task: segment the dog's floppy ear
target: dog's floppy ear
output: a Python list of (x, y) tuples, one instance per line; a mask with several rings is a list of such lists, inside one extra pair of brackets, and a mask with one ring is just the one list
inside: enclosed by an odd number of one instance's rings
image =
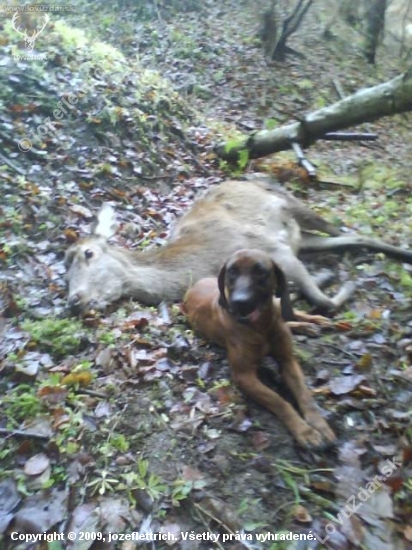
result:
[(292, 305), (290, 299), (287, 280), (282, 270), (273, 262), (273, 266), (274, 274), (277, 281), (277, 290), (276, 294), (280, 297), (281, 306), (281, 310), (282, 316), (285, 321), (293, 321), (295, 318)]
[(218, 278), (218, 286), (220, 294), (219, 299), (219, 305), (225, 309), (228, 309), (228, 305), (225, 293), (225, 286), (226, 268), (226, 264), (224, 264), (220, 271)]

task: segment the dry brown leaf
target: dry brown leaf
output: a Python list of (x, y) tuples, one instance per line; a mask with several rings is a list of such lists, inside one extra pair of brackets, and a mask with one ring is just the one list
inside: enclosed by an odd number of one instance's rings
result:
[(305, 507), (301, 505), (297, 505), (294, 511), (294, 516), (297, 521), (301, 523), (311, 523), (313, 518)]
[(67, 375), (63, 378), (61, 382), (63, 385), (70, 386), (76, 385), (83, 386), (89, 386), (93, 379), (91, 372), (87, 371), (81, 371), (79, 372), (73, 372)]
[(253, 446), (256, 450), (260, 451), (268, 447), (270, 443), (268, 434), (266, 432), (260, 431), (256, 431), (252, 436), (252, 442)]
[(77, 241), (79, 237), (76, 231), (73, 230), (68, 228), (64, 231), (64, 235), (68, 243), (73, 243)]
[(195, 481), (200, 480), (204, 478), (204, 475), (198, 470), (190, 466), (185, 465), (182, 469), (182, 478), (186, 481)]
[(359, 360), (356, 364), (357, 369), (362, 370), (370, 370), (372, 366), (373, 361), (372, 360), (372, 355), (369, 353), (365, 353)]

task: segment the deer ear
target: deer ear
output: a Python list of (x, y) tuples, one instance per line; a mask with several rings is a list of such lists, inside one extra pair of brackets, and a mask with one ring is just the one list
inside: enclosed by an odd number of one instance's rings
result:
[(277, 281), (277, 290), (276, 295), (279, 295), (281, 304), (281, 308), (282, 316), (285, 321), (293, 321), (295, 318), (290, 298), (287, 281), (285, 276), (282, 270), (273, 262), (274, 275)]
[(108, 203), (104, 203), (97, 214), (97, 218), (95, 222), (92, 227), (92, 234), (98, 236), (108, 239), (114, 235), (117, 229), (117, 225), (114, 208)]

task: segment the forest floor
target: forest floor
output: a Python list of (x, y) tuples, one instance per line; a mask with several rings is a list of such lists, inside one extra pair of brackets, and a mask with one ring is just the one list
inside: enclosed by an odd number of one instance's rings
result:
[[(182, 14), (155, 13), (151, 20), (141, 23), (134, 8), (117, 12), (89, 5), (67, 17), (65, 26), (53, 21), (37, 48), (49, 57), (45, 64), (14, 59), (11, 54), (21, 47), (8, 20), (1, 22), (4, 38), (1, 138), (0, 305), (0, 428), (5, 436), (0, 444), (0, 546), (29, 550), (93, 549), (176, 548), (184, 550), (313, 548), (395, 550), (412, 548), (412, 323), (411, 318), (412, 268), (373, 254), (323, 255), (307, 262), (312, 273), (326, 267), (336, 274), (336, 286), (349, 279), (357, 281), (357, 294), (333, 319), (332, 327), (315, 338), (295, 335), (296, 353), (315, 398), (340, 439), (336, 449), (322, 453), (302, 452), (276, 417), (245, 399), (232, 384), (225, 353), (192, 334), (178, 304), (148, 309), (129, 299), (81, 320), (67, 314), (63, 257), (65, 249), (80, 236), (85, 236), (101, 202), (115, 203), (121, 227), (113, 242), (126, 247), (163, 245), (174, 222), (203, 190), (229, 176), (267, 172), (334, 224), (362, 234), (379, 236), (394, 244), (411, 246), (412, 186), (411, 115), (391, 117), (361, 127), (380, 136), (376, 143), (317, 142), (306, 154), (318, 171), (317, 181), (308, 180), (289, 151), (248, 165), (241, 171), (216, 160), (212, 146), (236, 133), (276, 127), (338, 100), (339, 83), (346, 94), (388, 80), (402, 71), (402, 60), (393, 49), (379, 51), (377, 68), (367, 65), (359, 50), (360, 34), (337, 22), (331, 41), (321, 37), (328, 10), (310, 14), (289, 44), (305, 57), (288, 57), (284, 63), (267, 62), (255, 38), (257, 20), (255, 3), (227, 1)], [(64, 97), (83, 85), (94, 65), (100, 67), (99, 77), (88, 82), (88, 93), (56, 126), (57, 132), (42, 134), (40, 127)], [(11, 542), (11, 532), (76, 532), (78, 542), (30, 544)], [(175, 541), (148, 543), (109, 541), (108, 532), (171, 533)], [(307, 545), (287, 540), (288, 532), (314, 534), (321, 538)], [(82, 532), (102, 532), (106, 540), (78, 540)], [(34, 146), (22, 154), (15, 142), (29, 138)], [(278, 534), (278, 540), (262, 542), (255, 535)], [(371, 489), (370, 483), (378, 474), (381, 483)]]

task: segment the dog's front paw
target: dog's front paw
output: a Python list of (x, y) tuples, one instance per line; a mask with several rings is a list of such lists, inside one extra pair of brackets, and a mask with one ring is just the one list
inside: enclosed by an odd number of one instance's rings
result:
[(289, 327), (293, 334), (299, 334), (308, 336), (312, 337), (316, 337), (320, 335), (321, 331), (320, 327), (310, 322), (296, 321), (292, 321), (287, 323)]
[(328, 434), (323, 430), (321, 431), (310, 425), (306, 422), (302, 420), (299, 424), (294, 426), (293, 435), (300, 446), (309, 450), (320, 450), (331, 446), (335, 440), (335, 436), (325, 422), (325, 424), (328, 428)]
[(334, 325), (333, 324), (332, 320), (328, 318), (321, 315), (309, 315), (308, 313), (308, 317), (306, 320), (307, 322), (312, 323), (322, 328), (329, 328)]
[(305, 416), (305, 419), (308, 424), (321, 434), (325, 445), (329, 445), (333, 444), (336, 440), (336, 435), (328, 424), (317, 410), (308, 412)]
[(322, 434), (307, 424), (303, 427), (302, 427), (296, 432), (294, 434), (296, 440), (301, 447), (311, 450), (325, 448), (325, 442), (322, 436)]

